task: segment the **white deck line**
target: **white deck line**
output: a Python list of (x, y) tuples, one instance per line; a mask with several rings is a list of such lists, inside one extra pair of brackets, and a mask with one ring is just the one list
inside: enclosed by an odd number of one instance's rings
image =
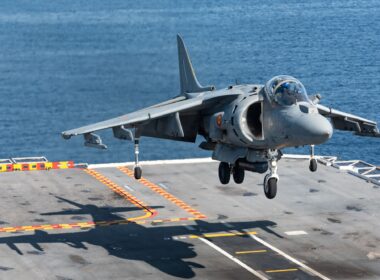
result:
[(291, 231), (283, 232), (287, 235), (292, 236), (304, 235), (308, 235), (306, 234), (308, 233), (302, 230), (297, 230), (299, 231)]
[(306, 271), (311, 274), (320, 278), (324, 280), (329, 280), (331, 279), (325, 276), (296, 259), (290, 256), (284, 252), (277, 248), (260, 238), (255, 235), (249, 234), (250, 237), (255, 240), (284, 257), (290, 261), (301, 267)]
[(125, 188), (131, 192), (132, 192), (136, 191), (131, 187), (127, 185), (124, 185), (124, 189)]
[(249, 272), (254, 275), (260, 279), (264, 280), (268, 280), (269, 278), (266, 277), (259, 272), (253, 269), (244, 263), (221, 248), (205, 238), (199, 237), (198, 240), (200, 240), (206, 244), (222, 254), (245, 269)]
[[(182, 159), (164, 160), (142, 161), (139, 162), (139, 164), (147, 166), (152, 165), (156, 165), (177, 164), (184, 164), (201, 163), (218, 162), (210, 158), (192, 158), (188, 159)], [(134, 165), (134, 162), (122, 162), (120, 163), (116, 163), (94, 164), (90, 164), (89, 163), (88, 168), (93, 169), (99, 168), (118, 167), (129, 165)], [(290, 159), (308, 159), (311, 157), (308, 155), (289, 154), (285, 154), (284, 153), (283, 158)], [(322, 156), (315, 156), (316, 159), (323, 158), (325, 158)]]
[(170, 190), (169, 189), (166, 185), (162, 183), (160, 183), (156, 184), (166, 190)]

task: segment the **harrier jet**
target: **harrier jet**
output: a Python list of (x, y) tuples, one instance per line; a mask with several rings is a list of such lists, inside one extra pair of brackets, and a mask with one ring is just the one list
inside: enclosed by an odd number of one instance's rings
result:
[(264, 174), (270, 169), (264, 180), (264, 191), (267, 198), (271, 199), (275, 197), (279, 178), (277, 171), (277, 161), (281, 159), (281, 148), (310, 145), (310, 162), (309, 169), (313, 172), (317, 170), (317, 162), (314, 156), (314, 146), (326, 142), (332, 135), (333, 129), (352, 131), (357, 135), (365, 136), (380, 137), (376, 122), (320, 105), (320, 95), (308, 96), (305, 88), (301, 82), (293, 77), (284, 75), (272, 77), (265, 85), (257, 84), (240, 84), (217, 90), (214, 86), (201, 86), (197, 79), (186, 48), (181, 37), (177, 35), (180, 82), (180, 94), (172, 99), (119, 117), (63, 132), (63, 138), (68, 139), (73, 136), (84, 134), (85, 146), (107, 149), (100, 137), (93, 132), (111, 127), (116, 138), (134, 141), (135, 147), (135, 160), (134, 175), (136, 179), (141, 178), (142, 170), (138, 161), (140, 137), (145, 136), (181, 141), (195, 142), (197, 135), (202, 135), (204, 139), (199, 148), (212, 151), (212, 158), (220, 162), (219, 169), (219, 179), (222, 184), (228, 184), (231, 176), (238, 185), (244, 182), (245, 170)]

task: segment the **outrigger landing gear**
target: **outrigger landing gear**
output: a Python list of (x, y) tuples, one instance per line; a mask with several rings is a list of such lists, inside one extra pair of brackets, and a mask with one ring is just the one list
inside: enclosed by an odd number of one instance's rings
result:
[(142, 170), (140, 166), (139, 165), (139, 157), (138, 159), (139, 153), (139, 138), (135, 138), (134, 141), (134, 152), (135, 158), (134, 175), (135, 179), (140, 179), (142, 175)]
[(314, 145), (311, 145), (310, 148), (310, 160), (309, 169), (311, 172), (315, 172), (317, 169), (317, 165), (318, 167), (316, 159), (314, 157)]
[(277, 172), (277, 164), (279, 153), (275, 150), (271, 150), (269, 151), (268, 152), (268, 160), (270, 173), (265, 176), (263, 186), (264, 184), (264, 191), (265, 195), (268, 199), (272, 199), (276, 196), (277, 190), (277, 183), (279, 179)]

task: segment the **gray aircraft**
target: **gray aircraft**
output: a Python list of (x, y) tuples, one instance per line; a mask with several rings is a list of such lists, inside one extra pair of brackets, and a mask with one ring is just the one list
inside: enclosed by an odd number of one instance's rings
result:
[(314, 156), (314, 146), (326, 142), (332, 135), (333, 129), (352, 131), (357, 135), (365, 136), (380, 137), (376, 122), (320, 105), (320, 95), (308, 96), (303, 84), (293, 77), (284, 75), (273, 77), (265, 85), (255, 84), (241, 84), (218, 90), (213, 86), (201, 86), (196, 77), (186, 48), (182, 39), (177, 35), (180, 82), (180, 94), (172, 99), (119, 117), (63, 132), (62, 137), (66, 139), (83, 133), (86, 146), (107, 149), (100, 137), (92, 132), (112, 128), (115, 138), (134, 141), (135, 158), (134, 177), (140, 180), (142, 172), (138, 159), (139, 151), (139, 139), (144, 136), (191, 142), (195, 142), (198, 133), (206, 140), (199, 145), (201, 149), (213, 151), (212, 158), (220, 162), (219, 169), (219, 179), (222, 184), (229, 184), (231, 175), (237, 184), (243, 183), (246, 170), (259, 173), (269, 172), (264, 178), (264, 191), (267, 198), (271, 199), (275, 197), (279, 178), (277, 171), (277, 161), (281, 159), (281, 148), (310, 145), (310, 163), (309, 168), (313, 173), (317, 168), (317, 162)]

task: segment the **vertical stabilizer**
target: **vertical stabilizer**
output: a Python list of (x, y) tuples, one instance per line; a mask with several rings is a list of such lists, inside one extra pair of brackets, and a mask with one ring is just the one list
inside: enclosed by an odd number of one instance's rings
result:
[(189, 57), (187, 50), (183, 41), (180, 35), (177, 35), (178, 53), (179, 63), (180, 85), (181, 95), (185, 95), (187, 93), (196, 93), (206, 91), (210, 91), (216, 89), (212, 86), (202, 87), (199, 83), (197, 79)]

